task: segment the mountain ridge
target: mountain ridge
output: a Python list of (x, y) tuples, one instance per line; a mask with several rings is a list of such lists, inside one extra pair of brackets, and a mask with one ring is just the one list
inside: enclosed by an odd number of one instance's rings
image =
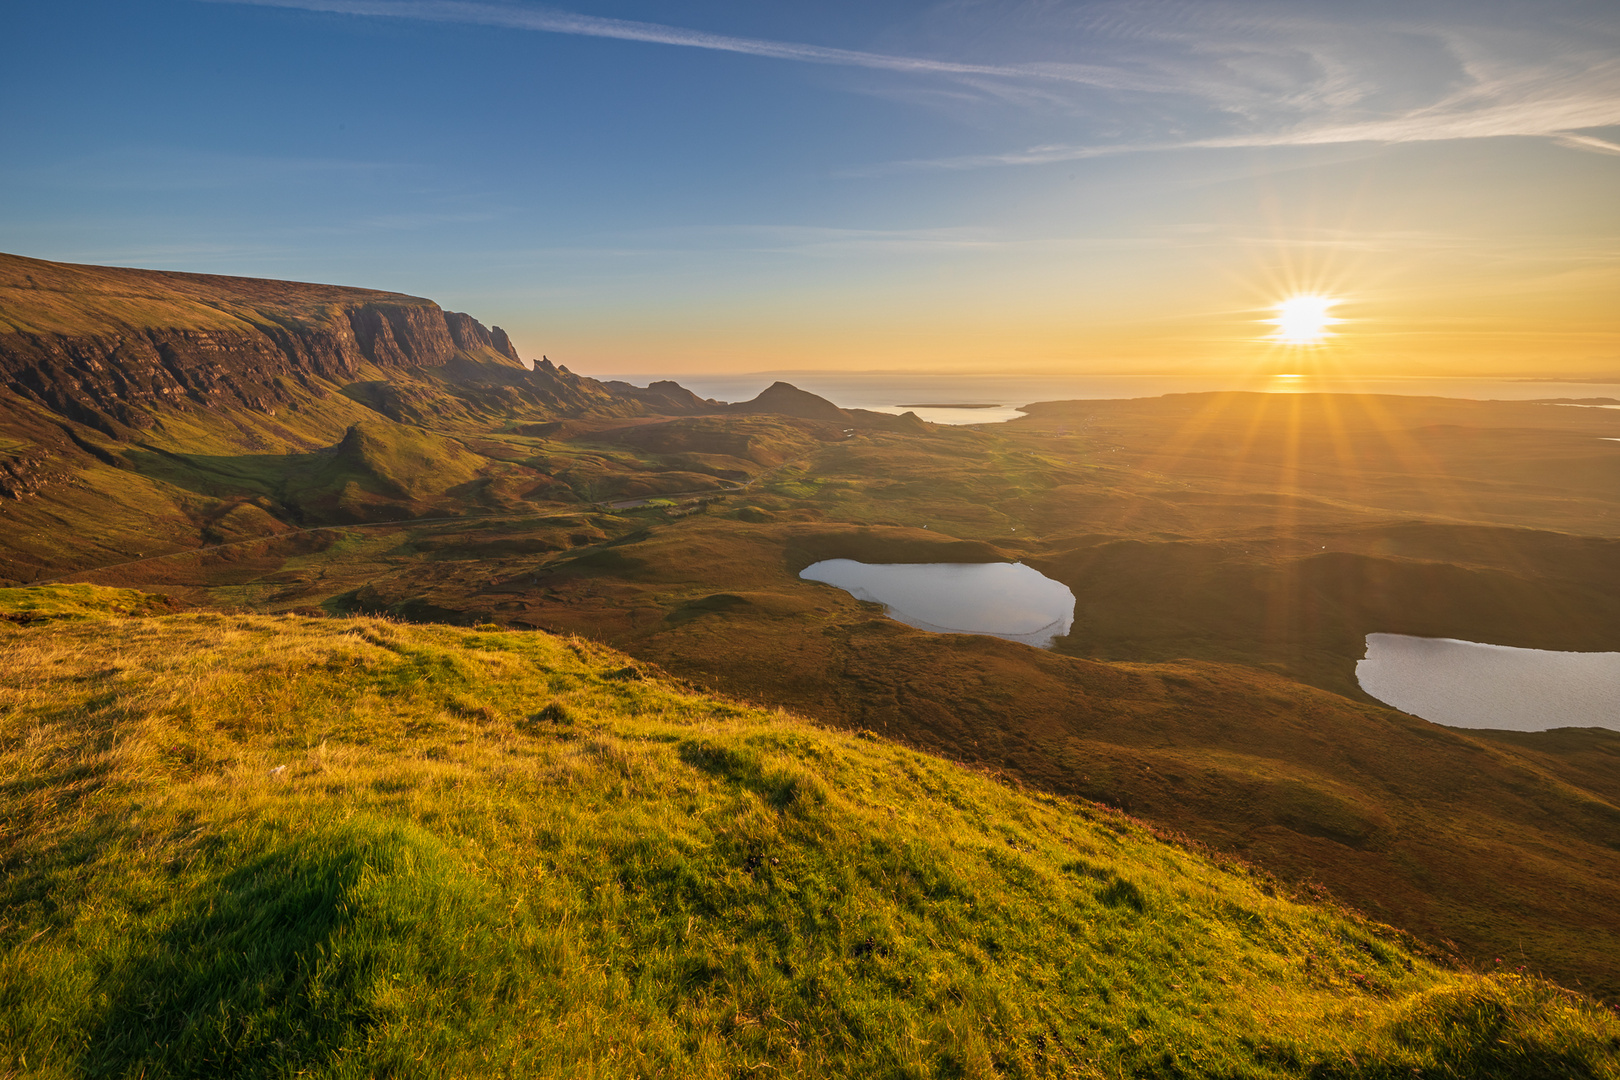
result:
[(295, 400), (283, 379), (311, 390), (313, 379), (353, 379), (369, 364), (385, 370), (441, 367), (461, 352), (498, 365), (523, 366), (506, 332), (422, 298), (370, 290), (244, 278), (70, 265), (0, 254), (0, 382), (12, 393), (116, 438), (152, 425), (142, 408), (187, 401), (210, 409), (230, 404), (270, 414)]
[[(564, 503), (722, 487), (754, 469), (717, 455), (677, 454), (654, 469), (636, 469), (593, 455), (558, 475), (550, 457), (495, 447), (491, 433), (534, 430), (569, 418), (595, 425), (743, 413), (814, 428), (818, 440), (836, 439), (841, 428), (919, 432), (927, 428), (915, 418), (847, 410), (785, 384), (740, 407), (700, 398), (670, 380), (639, 387), (582, 376), (543, 357), (527, 367), (504, 331), (418, 296), (342, 286), (70, 264), (0, 254), (0, 495), (35, 539), (17, 569), (16, 530), (0, 529), (0, 580), (36, 580), (41, 570), (124, 562), (151, 547), (200, 546), (324, 521), (354, 523), (455, 512), (519, 511), (535, 500)], [(432, 478), (405, 475), (438, 459), (474, 460), (457, 450), (425, 455), (403, 449), (426, 441), (481, 442), (495, 457), (482, 459), (451, 496)], [(371, 459), (359, 470), (330, 468), (358, 426), (373, 432), (372, 445), (401, 451), (394, 460)], [(329, 490), (296, 475), (302, 469), (335, 485)]]

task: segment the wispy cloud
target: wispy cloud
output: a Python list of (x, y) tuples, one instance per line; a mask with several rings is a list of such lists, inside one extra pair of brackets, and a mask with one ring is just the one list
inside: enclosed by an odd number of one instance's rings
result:
[(1587, 135), (1570, 133), (1557, 135), (1554, 141), (1571, 148), (1606, 154), (1620, 155), (1620, 145), (1610, 141)]
[(1087, 134), (1005, 151), (883, 163), (841, 175), (1028, 166), (1152, 151), (1434, 141), (1520, 136), (1548, 137), (1571, 149), (1616, 155), (1620, 146), (1590, 131), (1620, 124), (1620, 23), (1539, 18), (1514, 27), (1482, 7), (1459, 9), (1443, 23), (1358, 17), (1241, 0), (1122, 0), (1072, 7), (1047, 0), (995, 5), (952, 3), (935, 11), (933, 21), (968, 20), (947, 39), (975, 41), (980, 49), (1017, 62), (984, 63), (727, 35), (663, 24), (590, 16), (544, 7), (473, 0), (202, 0), (364, 17), (467, 24), (537, 32), (595, 37), (946, 79), (922, 95), (949, 108), (962, 107), (962, 95), (1003, 108), (1064, 116), (1064, 135)]
[[(962, 170), (1061, 163), (1131, 153), (1183, 150), (1410, 143), (1508, 137), (1544, 137), (1570, 149), (1620, 155), (1620, 145), (1592, 131), (1620, 125), (1620, 33), (1594, 33), (1587, 41), (1568, 35), (1393, 24), (1351, 27), (1295, 19), (1286, 23), (1245, 21), (1221, 4), (1177, 20), (1163, 14), (1186, 6), (1171, 2), (1152, 4), (1163, 20), (1153, 23), (1111, 22), (1109, 28), (1133, 33), (1112, 45), (1122, 56), (1150, 37), (1159, 82), (1179, 84), (1182, 108), (1172, 111), (1173, 123), (1136, 125), (1118, 140), (1055, 141), (1001, 151), (884, 163), (846, 172), (856, 176), (915, 170)], [(1400, 64), (1380, 66), (1379, 49), (1402, 52)], [(1130, 3), (1119, 6), (1136, 10), (1148, 5)]]
[[(1005, 152), (886, 162), (863, 168), (843, 170), (839, 175), (853, 177), (930, 170), (964, 170), (1064, 163), (1127, 154), (1189, 150), (1326, 146), (1359, 143), (1405, 143), (1516, 136), (1544, 137), (1571, 149), (1620, 156), (1620, 144), (1568, 129), (1620, 125), (1620, 105), (1605, 108), (1598, 102), (1567, 110), (1556, 104), (1446, 117), (1417, 114), (1388, 120), (1235, 135), (1185, 141), (1108, 144), (1044, 144)], [(1559, 123), (1565, 119), (1576, 119), (1574, 123)], [(1582, 122), (1595, 115), (1602, 118)]]
[(284, 8), (345, 15), (481, 25), (539, 32), (605, 38), (750, 55), (779, 60), (920, 74), (994, 77), (1052, 81), (1119, 89), (1165, 89), (1135, 75), (1103, 65), (1052, 63), (1001, 65), (968, 63), (725, 35), (660, 24), (589, 16), (551, 9), (450, 0), (203, 0), (203, 2)]

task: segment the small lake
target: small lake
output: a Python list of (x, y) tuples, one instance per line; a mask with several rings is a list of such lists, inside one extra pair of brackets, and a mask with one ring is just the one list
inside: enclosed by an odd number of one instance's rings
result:
[(1600, 727), (1620, 731), (1620, 652), (1583, 653), (1525, 649), (1463, 641), (1372, 633), (1367, 636), (1367, 656), (1356, 664), (1357, 681), (1369, 695), (1398, 709), (1447, 727), (1541, 732), (1560, 727)]
[(913, 412), (922, 420), (931, 423), (955, 426), (961, 426), (990, 423), (1001, 423), (1019, 418), (1025, 415), (1024, 411), (1010, 405), (994, 404), (985, 406), (927, 405), (905, 406), (873, 406), (871, 411), (896, 415)]
[(867, 564), (842, 558), (815, 563), (799, 573), (801, 578), (835, 585), (861, 600), (883, 604), (890, 618), (925, 631), (937, 633), (968, 633), (999, 637), (1043, 648), (1071, 629), (1076, 599), (1070, 588), (1020, 563)]

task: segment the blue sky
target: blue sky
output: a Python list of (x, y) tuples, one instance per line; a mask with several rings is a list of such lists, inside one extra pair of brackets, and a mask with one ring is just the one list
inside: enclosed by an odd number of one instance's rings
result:
[(580, 3), (560, 8), (510, 0), (298, 0), (57, 3), (7, 6), (0, 105), (0, 250), (52, 259), (338, 282), (417, 293), (510, 328), (526, 356), (545, 353), (585, 371), (702, 371), (813, 367), (1100, 371), (1171, 370), (1262, 362), (1260, 318), (1290, 291), (1325, 291), (1342, 298), (1339, 362), (1372, 370), (1574, 373), (1620, 369), (1620, 11), (1611, 3), (946, 2), (942, 3)]

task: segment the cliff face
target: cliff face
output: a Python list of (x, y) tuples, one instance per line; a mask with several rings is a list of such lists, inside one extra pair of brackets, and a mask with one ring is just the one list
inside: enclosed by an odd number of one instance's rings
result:
[(444, 315), (450, 336), (458, 349), (468, 352), (475, 352), (481, 348), (488, 349), (515, 362), (522, 363), (505, 330), (497, 326), (488, 329), (468, 314), (446, 311)]
[(314, 379), (351, 382), (368, 363), (382, 369), (437, 368), (467, 353), (492, 366), (524, 370), (506, 333), (420, 298), (355, 289), (56, 264), (0, 255), (0, 386), (61, 415), (116, 437), (151, 424), (150, 408), (172, 405), (249, 409), (268, 414), (291, 400), (291, 389), (316, 390)]
[[(152, 424), (148, 408), (191, 403), (207, 407), (245, 407), (269, 414), (289, 400), (286, 379), (310, 387), (313, 378), (342, 379), (352, 376), (371, 351), (360, 349), (352, 336), (309, 328), (227, 332), (172, 328), (154, 328), (121, 335), (80, 336), (12, 334), (0, 337), (0, 379), (8, 389), (57, 413), (115, 436)], [(384, 364), (400, 351), (391, 338), (378, 335)]]

